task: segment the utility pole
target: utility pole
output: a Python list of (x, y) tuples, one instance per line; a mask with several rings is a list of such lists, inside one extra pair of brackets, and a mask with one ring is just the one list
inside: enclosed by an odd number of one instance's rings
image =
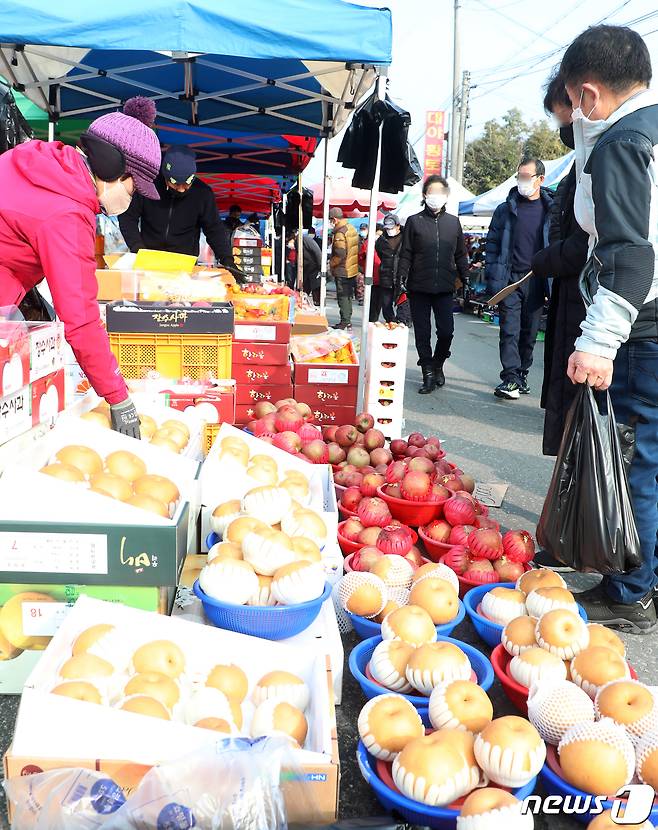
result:
[(458, 164), (458, 150), (459, 120), (458, 111), (460, 91), (460, 80), (461, 68), (459, 18), (460, 0), (454, 0), (453, 41), (453, 84), (452, 107), (450, 138), (450, 175), (455, 176)]
[(456, 169), (453, 173), (453, 177), (461, 184), (463, 176), (465, 153), (465, 141), (468, 116), (468, 111), (470, 87), (470, 71), (463, 71), (462, 82), (462, 87), (460, 105), (460, 115), (457, 163)]

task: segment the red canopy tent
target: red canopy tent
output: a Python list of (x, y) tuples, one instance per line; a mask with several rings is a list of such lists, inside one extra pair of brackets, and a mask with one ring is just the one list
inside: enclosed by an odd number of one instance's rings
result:
[(220, 212), (227, 212), (232, 204), (240, 204), (243, 213), (269, 214), (273, 203), (281, 202), (281, 188), (280, 183), (277, 179), (250, 175), (242, 175), (226, 173), (200, 175), (201, 177), (212, 189)]
[[(346, 178), (331, 178), (330, 183), (330, 207), (341, 207), (345, 216), (352, 218), (366, 215), (370, 208), (370, 192), (353, 187)], [(322, 217), (324, 202), (324, 184), (321, 182), (310, 187), (313, 193), (313, 213), (315, 217)], [(378, 196), (378, 211), (393, 211), (397, 205), (397, 199), (389, 194), (380, 194)]]

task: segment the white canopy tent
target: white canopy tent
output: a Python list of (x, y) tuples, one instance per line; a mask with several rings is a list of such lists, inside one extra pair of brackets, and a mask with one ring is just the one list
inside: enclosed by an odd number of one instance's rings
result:
[[(403, 224), (408, 217), (422, 210), (422, 188), (423, 182), (420, 181), (404, 192), (399, 201), (396, 212)], [(447, 212), (458, 216), (459, 203), (474, 199), (475, 195), (458, 182), (452, 176), (447, 179), (450, 189), (450, 193), (446, 209)]]

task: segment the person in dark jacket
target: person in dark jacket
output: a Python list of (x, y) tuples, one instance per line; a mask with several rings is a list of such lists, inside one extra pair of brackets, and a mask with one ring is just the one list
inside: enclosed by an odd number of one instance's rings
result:
[[(453, 297), (457, 272), (464, 283), (468, 283), (469, 266), (461, 223), (457, 217), (447, 213), (445, 209), (449, 193), (448, 183), (442, 176), (432, 175), (425, 180), (422, 188), (424, 209), (407, 220), (399, 257), (399, 285), (398, 296), (407, 293), (414, 327), (416, 347), (423, 380), (419, 393), (428, 394), (445, 384), (444, 364), (449, 356), (454, 332)], [(433, 312), (436, 326), (436, 343), (433, 351), (431, 344), (431, 317)]]
[(232, 270), (235, 266), (228, 234), (225, 227), (220, 221), (214, 196), (210, 187), (196, 177), (196, 159), (193, 151), (186, 147), (172, 147), (165, 153), (160, 174), (155, 182), (160, 198), (157, 202), (137, 194), (126, 212), (119, 217), (119, 226), (128, 248), (135, 253), (143, 248), (199, 256), (200, 231), (203, 231), (208, 243), (220, 264)]
[[(511, 189), (505, 202), (501, 203), (494, 212), (486, 239), (485, 277), (491, 295), (524, 277), (531, 269), (532, 260), (536, 252), (548, 244), (553, 195), (541, 186), (545, 176), (544, 164), (538, 159), (523, 159), (517, 169), (517, 185)], [(518, 399), (520, 394), (529, 394), (527, 376), (533, 361), (533, 353), (541, 318), (546, 291), (545, 279), (533, 277), (499, 303), (501, 382), (493, 392), (498, 397), (511, 400)]]
[(242, 207), (238, 204), (234, 204), (230, 206), (228, 216), (223, 221), (223, 222), (231, 236), (235, 230), (244, 224), (241, 219), (242, 213)]
[[(305, 293), (311, 296), (316, 306), (320, 306), (321, 262), (321, 251), (314, 238), (308, 234), (304, 233), (302, 238), (303, 250), (303, 289)], [(295, 230), (295, 245), (297, 244), (298, 232)]]
[(380, 259), (379, 276), (379, 299), (385, 322), (394, 322), (396, 318), (395, 301), (399, 295), (399, 281), (398, 276), (402, 237), (400, 221), (396, 214), (388, 214), (383, 221), (383, 233), (377, 240), (375, 244), (375, 250)]
[[(577, 389), (567, 376), (568, 359), (580, 334), (580, 325), (584, 319), (586, 310), (579, 288), (579, 277), (587, 259), (588, 235), (579, 227), (574, 214), (574, 199), (576, 188), (575, 165), (557, 187), (552, 210), (549, 237), (550, 244), (535, 254), (531, 265), (534, 275), (541, 278), (553, 277), (548, 313), (544, 352), (544, 376), (540, 404), (545, 410), (543, 438), (543, 454), (551, 456), (557, 455), (562, 437), (567, 413), (574, 399)], [(544, 101), (545, 110), (556, 118), (560, 124), (560, 135), (563, 143), (572, 150), (574, 145), (571, 117), (572, 107), (560, 75), (556, 73), (549, 82)]]

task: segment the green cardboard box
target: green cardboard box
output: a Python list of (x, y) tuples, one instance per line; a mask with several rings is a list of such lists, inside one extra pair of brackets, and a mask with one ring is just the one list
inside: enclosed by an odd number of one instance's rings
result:
[(91, 586), (72, 584), (24, 584), (0, 584), (0, 694), (21, 694), (27, 678), (41, 657), (46, 646), (66, 615), (80, 595), (123, 604), (138, 609), (165, 614), (169, 613), (173, 599), (174, 588), (114, 586)]

